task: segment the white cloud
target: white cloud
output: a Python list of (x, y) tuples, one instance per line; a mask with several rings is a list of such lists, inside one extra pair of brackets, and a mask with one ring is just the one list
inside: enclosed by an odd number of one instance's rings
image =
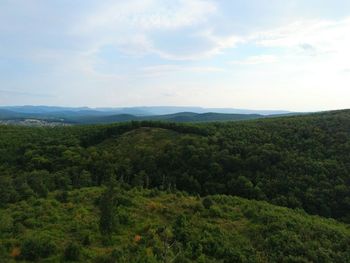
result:
[(145, 54), (155, 52), (153, 41), (144, 34), (135, 34), (133, 35), (126, 36), (122, 39), (120, 39), (116, 40), (114, 44), (118, 47), (119, 50), (129, 55), (134, 55), (138, 56), (141, 55), (141, 56)]
[(207, 59), (223, 53), (225, 49), (235, 48), (238, 44), (243, 43), (243, 39), (235, 35), (221, 36), (216, 35), (211, 31), (206, 31), (195, 34), (201, 41), (207, 43), (207, 47), (202, 50), (194, 50), (188, 54), (184, 54), (176, 52), (163, 51), (163, 50), (154, 47), (151, 51), (158, 55), (162, 58), (170, 60), (194, 60)]
[[(179, 61), (194, 60), (209, 58), (221, 53), (226, 49), (234, 47), (243, 40), (234, 35), (222, 36), (215, 35), (208, 27), (207, 21), (218, 12), (217, 2), (210, 0), (147, 0), (141, 1), (135, 0), (123, 1), (113, 1), (109, 0), (103, 2), (97, 6), (87, 15), (81, 16), (78, 23), (74, 26), (70, 33), (71, 35), (80, 37), (90, 45), (88, 48), (94, 56), (102, 47), (113, 45), (119, 50), (129, 55), (133, 55), (140, 56), (150, 54), (154, 54), (165, 60), (175, 60)], [(189, 36), (187, 46), (183, 42), (184, 47), (181, 51), (170, 48), (166, 49), (159, 47), (155, 37), (158, 32), (164, 33), (172, 31), (180, 37)], [(192, 39), (199, 39), (204, 47), (197, 49), (189, 48), (193, 46)]]
[(211, 42), (213, 47), (209, 50), (207, 52), (207, 56), (212, 56), (220, 54), (226, 49), (236, 47), (237, 45), (245, 42), (244, 38), (236, 35), (220, 36), (216, 35), (211, 31), (206, 31), (199, 34), (199, 36), (201, 36)]
[(296, 48), (300, 48), (305, 51), (316, 50), (320, 53), (339, 52), (344, 52), (350, 44), (350, 18), (336, 21), (320, 20), (306, 20), (300, 21), (272, 30), (259, 32), (251, 36), (250, 39), (262, 46), (269, 47)]
[(296, 71), (313, 72), (323, 77), (328, 76), (333, 72), (338, 73), (344, 69), (350, 67), (350, 18), (344, 18), (346, 19), (328, 21), (322, 20), (306, 20), (300, 21), (281, 27), (275, 29), (258, 32), (245, 39), (250, 43), (254, 43), (259, 46), (270, 50), (280, 50), (272, 57), (267, 57), (264, 55), (256, 57), (251, 57), (241, 62), (244, 64), (253, 64), (263, 62), (273, 62), (280, 61), (278, 67)]
[(193, 66), (168, 65), (157, 65), (155, 66), (150, 66), (142, 68), (143, 77), (144, 76), (151, 76), (151, 77), (170, 74), (185, 72), (200, 73), (207, 73), (222, 72), (225, 70), (224, 69), (216, 67)]
[(78, 23), (74, 26), (70, 33), (71, 35), (82, 37), (90, 46), (91, 54), (95, 54), (104, 46), (113, 45), (119, 50), (129, 55), (138, 55), (155, 54), (161, 58), (168, 60), (193, 60), (202, 58), (206, 58), (219, 53), (223, 49), (233, 44), (236, 40), (232, 38), (221, 38), (210, 35), (196, 36), (202, 38), (203, 42), (209, 42), (208, 48), (204, 50), (196, 52), (179, 52), (172, 50), (166, 50), (157, 46), (157, 41), (153, 38), (157, 32), (163, 32), (174, 31), (174, 34), (181, 34), (178, 30), (185, 30), (184, 34), (190, 35), (206, 27), (205, 24), (217, 11), (217, 3), (212, 0), (148, 0), (140, 1), (136, 0), (122, 1), (113, 1), (109, 0), (103, 2), (96, 7), (87, 15), (81, 16)]
[(137, 30), (148, 30), (171, 29), (195, 25), (206, 20), (209, 15), (213, 14), (216, 10), (216, 6), (213, 1), (207, 0), (146, 0), (142, 1), (136, 0), (130, 0), (128, 1), (106, 1), (95, 13), (84, 18), (75, 30), (80, 33), (81, 32), (89, 33), (102, 30), (115, 30), (125, 28)]
[(276, 56), (272, 55), (259, 55), (257, 56), (252, 56), (247, 58), (243, 60), (236, 61), (232, 61), (231, 64), (252, 65), (263, 64), (267, 64), (277, 62), (278, 60), (278, 58)]

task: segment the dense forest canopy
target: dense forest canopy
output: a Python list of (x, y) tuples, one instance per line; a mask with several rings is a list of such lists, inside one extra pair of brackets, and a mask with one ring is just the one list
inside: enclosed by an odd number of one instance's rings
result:
[(299, 116), (275, 118), (251, 121), (201, 124), (178, 124), (162, 122), (132, 122), (121, 124), (47, 128), (38, 128), (7, 126), (0, 126), (0, 174), (1, 186), (0, 200), (2, 205), (35, 196), (45, 196), (48, 191), (60, 189), (66, 190), (89, 186), (99, 186), (109, 181), (112, 177), (127, 185), (151, 188), (184, 190), (194, 195), (223, 194), (235, 195), (251, 199), (264, 200), (274, 204), (295, 208), (301, 208), (310, 213), (339, 219), (350, 223), (350, 110), (345, 110)]
[[(348, 225), (307, 215), (306, 213), (332, 218), (350, 224), (350, 110), (314, 114), (236, 122), (189, 124), (147, 121), (117, 124), (63, 127), (38, 127), (0, 126), (0, 257), (8, 259), (36, 261), (47, 257), (51, 262), (87, 259), (96, 262), (213, 262), (279, 262), (283, 259), (289, 262), (350, 262), (350, 237)], [(258, 201), (238, 199), (231, 196), (237, 196)], [(278, 208), (272, 205), (284, 206), (295, 209)]]

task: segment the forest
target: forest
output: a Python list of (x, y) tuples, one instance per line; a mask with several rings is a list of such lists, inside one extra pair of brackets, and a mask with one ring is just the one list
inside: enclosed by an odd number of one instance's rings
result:
[(114, 124), (59, 127), (26, 127), (7, 125), (0, 126), (0, 255), (9, 262), (22, 260), (51, 262), (70, 261), (109, 262), (350, 262), (350, 109), (296, 116), (288, 116), (235, 122), (177, 123), (158, 121), (136, 121)]

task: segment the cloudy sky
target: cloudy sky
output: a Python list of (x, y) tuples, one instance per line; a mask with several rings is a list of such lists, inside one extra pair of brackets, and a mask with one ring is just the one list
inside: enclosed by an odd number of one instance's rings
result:
[(225, 107), (261, 109), (315, 110), (350, 108), (350, 0), (344, 0), (159, 0), (0, 0), (0, 105), (47, 105), (104, 107), (109, 106), (173, 105), (186, 106)]

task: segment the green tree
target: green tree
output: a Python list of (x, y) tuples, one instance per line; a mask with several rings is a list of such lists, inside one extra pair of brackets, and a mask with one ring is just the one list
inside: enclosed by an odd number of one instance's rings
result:
[(111, 237), (113, 231), (115, 227), (115, 199), (114, 184), (113, 181), (110, 185), (101, 196), (99, 204), (100, 214), (99, 227), (101, 235), (104, 237), (104, 241), (107, 245), (110, 241)]
[(12, 178), (10, 176), (6, 176), (0, 175), (0, 207), (8, 203), (14, 202), (18, 199), (18, 195), (16, 191), (13, 186), (12, 182)]
[(64, 251), (64, 259), (70, 261), (78, 261), (80, 257), (80, 252), (81, 248), (80, 247), (77, 243), (73, 242), (70, 242), (66, 247)]

